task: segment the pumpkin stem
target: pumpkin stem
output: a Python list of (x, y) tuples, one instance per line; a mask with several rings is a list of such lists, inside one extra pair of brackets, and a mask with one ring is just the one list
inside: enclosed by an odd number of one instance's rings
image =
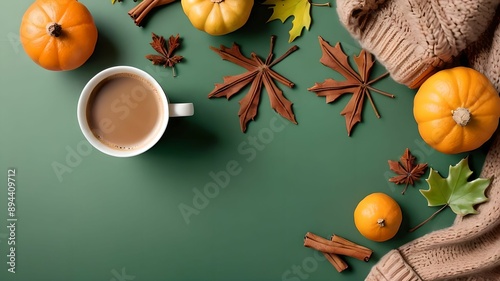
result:
[(212, 3), (217, 3), (217, 4), (222, 2), (225, 0), (211, 0)]
[(60, 24), (56, 23), (51, 23), (47, 25), (47, 31), (49, 35), (55, 37), (59, 37), (62, 33), (62, 28)]
[(377, 220), (377, 224), (381, 227), (385, 227), (385, 220), (381, 218), (380, 218), (378, 219)]
[(466, 108), (460, 107), (455, 110), (452, 110), (452, 115), (453, 119), (457, 124), (461, 126), (465, 126), (470, 122), (471, 116), (470, 111)]

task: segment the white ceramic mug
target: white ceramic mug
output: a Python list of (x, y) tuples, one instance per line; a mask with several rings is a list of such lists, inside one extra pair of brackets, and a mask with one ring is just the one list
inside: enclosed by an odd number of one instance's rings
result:
[[(190, 116), (194, 114), (194, 108), (192, 103), (169, 103), (165, 93), (157, 81), (150, 75), (144, 71), (134, 67), (126, 66), (116, 66), (104, 70), (95, 75), (85, 86), (82, 91), (78, 102), (77, 111), (78, 122), (82, 132), (87, 140), (97, 149), (106, 154), (117, 157), (129, 157), (143, 153), (155, 145), (165, 132), (170, 117)], [(121, 144), (117, 136), (125, 136), (124, 140), (132, 142)], [(141, 140), (131, 144), (134, 139)]]

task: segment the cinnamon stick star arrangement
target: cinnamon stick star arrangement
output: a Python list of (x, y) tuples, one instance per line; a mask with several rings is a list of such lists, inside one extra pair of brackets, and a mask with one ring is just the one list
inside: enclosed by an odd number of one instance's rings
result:
[(304, 246), (317, 250), (323, 253), (325, 257), (335, 268), (339, 272), (341, 272), (348, 268), (347, 264), (341, 257), (341, 255), (352, 257), (362, 261), (368, 262), (372, 254), (372, 250), (341, 237), (337, 235), (332, 235), (330, 240), (309, 232), (307, 232), (304, 238)]

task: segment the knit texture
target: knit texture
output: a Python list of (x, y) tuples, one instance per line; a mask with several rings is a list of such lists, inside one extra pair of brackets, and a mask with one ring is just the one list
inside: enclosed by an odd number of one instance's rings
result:
[[(352, 35), (386, 67), (393, 79), (410, 87), (417, 87), (427, 78), (438, 70), (458, 64), (465, 64), (486, 75), (500, 93), (500, 0), (337, 0), (337, 11), (341, 21)], [(500, 128), (494, 136), (480, 176), (493, 179), (485, 194), (490, 200), (478, 206), (476, 215), (458, 216), (451, 227), (432, 232), (391, 251), (382, 257), (366, 277), (366, 281), (416, 281), (439, 280), (468, 281), (500, 281)]]
[(491, 178), (492, 182), (486, 191), (489, 201), (477, 206), (478, 215), (458, 216), (452, 226), (444, 229), (432, 232), (387, 253), (371, 270), (366, 280), (371, 281), (387, 280), (394, 281), (448, 280), (463, 281), (500, 281), (500, 136), (498, 133), (486, 158), (480, 177)]
[(492, 22), (496, 9), (500, 4), (500, 0), (337, 0), (337, 10), (340, 21), (353, 36), (360, 41), (362, 47), (376, 56), (377, 60), (385, 66), (394, 80), (413, 88), (420, 86), (426, 78), (442, 68), (451, 66), (456, 63), (456, 58), (469, 46), (479, 38)]
[[(500, 92), (500, 5), (497, 9), (496, 14), (492, 21), (492, 23), (485, 33), (479, 39), (466, 49), (466, 53), (468, 62), (471, 67), (486, 75), (496, 88), (497, 92)], [(498, 0), (499, 4), (500, 0)]]

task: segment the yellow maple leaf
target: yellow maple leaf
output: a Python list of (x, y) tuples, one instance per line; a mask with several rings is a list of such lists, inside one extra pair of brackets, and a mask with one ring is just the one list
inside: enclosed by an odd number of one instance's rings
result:
[(289, 32), (290, 36), (289, 39), (289, 43), (296, 39), (302, 33), (302, 29), (306, 28), (308, 31), (311, 24), (311, 18), (310, 13), (311, 5), (320, 6), (330, 6), (329, 2), (322, 4), (314, 4), (309, 0), (267, 0), (261, 4), (266, 5), (270, 5), (270, 9), (273, 9), (273, 13), (267, 22), (278, 19), (283, 23), (290, 17), (293, 16), (294, 18), (292, 22), (292, 28)]

